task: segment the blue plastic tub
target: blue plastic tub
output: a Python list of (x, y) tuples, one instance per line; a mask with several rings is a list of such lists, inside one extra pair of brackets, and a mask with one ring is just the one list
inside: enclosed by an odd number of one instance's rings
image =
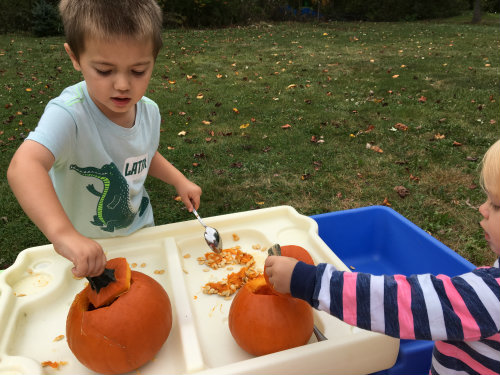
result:
[[(384, 206), (371, 206), (360, 208), (311, 216), (319, 225), (319, 234), (322, 239), (347, 266), (358, 272), (365, 272), (378, 275), (387, 274), (400, 274), (407, 275), (429, 273), (453, 276), (462, 274), (476, 267), (401, 215), (392, 209)], [(433, 341), (424, 341), (401, 340), (400, 349), (396, 363), (392, 368), (376, 373), (378, 375), (419, 375), (428, 374), (431, 363)]]

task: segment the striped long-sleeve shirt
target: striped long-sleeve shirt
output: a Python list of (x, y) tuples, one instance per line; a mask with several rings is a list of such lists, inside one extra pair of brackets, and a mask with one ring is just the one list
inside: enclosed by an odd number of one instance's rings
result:
[(470, 272), (454, 277), (427, 274), (407, 276), (402, 275), (380, 276), (363, 273), (338, 271), (331, 265), (324, 263), (314, 266), (299, 262), (293, 271), (291, 285), (291, 294), (308, 302), (316, 309), (325, 311), (352, 325), (402, 339), (435, 340), (430, 374), (450, 374), (461, 375), (470, 374), (487, 375), (500, 374), (500, 278), (499, 259), (493, 267), (478, 268)]

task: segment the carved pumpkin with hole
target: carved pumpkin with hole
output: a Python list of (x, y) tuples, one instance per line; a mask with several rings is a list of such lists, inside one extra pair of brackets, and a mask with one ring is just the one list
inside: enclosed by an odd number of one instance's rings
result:
[(111, 282), (96, 292), (89, 284), (76, 296), (71, 306), (67, 317), (66, 328), (66, 334), (69, 347), (78, 360), (89, 369), (102, 374), (117, 374), (133, 371), (153, 359), (168, 337), (172, 326), (172, 311), (169, 298), (163, 287), (152, 278), (140, 272), (130, 271), (128, 264), (124, 258), (116, 258), (108, 261), (106, 268), (114, 272), (116, 281)]
[[(237, 344), (245, 351), (256, 356), (268, 354), (306, 344), (312, 335), (314, 323), (312, 307), (306, 302), (288, 295), (276, 292), (264, 277), (260, 276), (248, 282), (238, 291), (231, 304), (228, 321), (230, 331)], [(314, 264), (308, 252), (304, 249), (297, 246), (281, 246), (282, 255), (295, 257), (300, 260), (305, 260), (310, 264)]]

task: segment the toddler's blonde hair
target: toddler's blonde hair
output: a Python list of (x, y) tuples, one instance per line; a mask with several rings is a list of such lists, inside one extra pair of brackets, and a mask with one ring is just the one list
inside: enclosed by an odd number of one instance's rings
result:
[(487, 151), (484, 156), (482, 160), (482, 166), (480, 176), (480, 183), (484, 190), (498, 201), (500, 201), (500, 140), (497, 140)]
[(85, 49), (84, 43), (86, 38), (108, 39), (118, 37), (129, 37), (139, 40), (150, 39), (153, 43), (153, 54), (155, 59), (162, 46), (162, 11), (156, 0), (60, 0), (59, 9), (64, 27), (67, 42), (78, 61), (80, 55)]

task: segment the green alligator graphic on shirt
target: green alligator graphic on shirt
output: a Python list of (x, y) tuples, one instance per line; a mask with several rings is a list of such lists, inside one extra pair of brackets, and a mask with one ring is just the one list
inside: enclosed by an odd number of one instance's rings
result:
[[(100, 193), (92, 184), (87, 185), (87, 190), (99, 198), (96, 210), (96, 214), (90, 224), (98, 226), (104, 231), (112, 232), (116, 229), (127, 227), (132, 223), (137, 213), (132, 211), (130, 203), (129, 190), (128, 184), (125, 178), (120, 172), (114, 163), (106, 164), (101, 168), (89, 167), (79, 167), (74, 164), (70, 165), (70, 169), (75, 171), (84, 176), (92, 177), (101, 180), (103, 184), (103, 188)], [(143, 197), (138, 212), (141, 217), (143, 215), (149, 203), (148, 197)]]

